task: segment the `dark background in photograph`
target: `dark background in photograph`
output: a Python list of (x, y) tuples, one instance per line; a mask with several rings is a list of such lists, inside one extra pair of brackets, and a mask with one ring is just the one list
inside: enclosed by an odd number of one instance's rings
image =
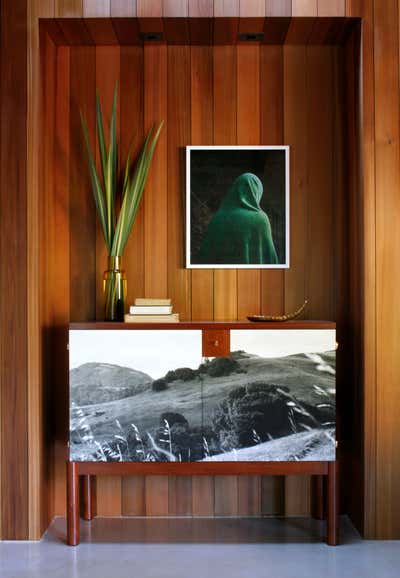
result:
[(284, 264), (286, 260), (285, 217), (286, 204), (285, 199), (285, 150), (244, 150), (191, 150), (191, 259), (192, 265), (198, 263), (197, 258), (204, 234), (211, 219), (234, 180), (243, 173), (250, 172), (258, 176), (263, 184), (264, 193), (260, 205), (270, 218), (273, 238), (280, 264)]

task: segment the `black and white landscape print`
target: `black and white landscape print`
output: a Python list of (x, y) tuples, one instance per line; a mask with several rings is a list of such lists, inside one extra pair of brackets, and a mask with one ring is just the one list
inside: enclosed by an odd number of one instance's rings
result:
[(74, 461), (258, 461), (335, 460), (335, 331), (308, 330), (240, 330), (231, 332), (231, 355), (226, 358), (201, 358), (201, 332), (193, 330), (158, 330), (106, 331), (72, 330), (70, 336), (70, 458)]

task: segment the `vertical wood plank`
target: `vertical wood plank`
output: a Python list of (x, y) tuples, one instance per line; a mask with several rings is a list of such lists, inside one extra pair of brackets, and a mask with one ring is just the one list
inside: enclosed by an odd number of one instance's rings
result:
[(27, 301), (29, 297), (27, 282), (27, 232), (26, 228), (27, 212), (26, 176), (27, 162), (26, 154), (27, 90), (27, 45), (26, 30), (27, 8), (25, 3), (2, 3), (1, 10), (0, 66), (1, 74), (0, 99), (1, 124), (0, 139), (0, 222), (2, 238), (8, 242), (0, 242), (0, 285), (2, 298), (0, 302), (1, 331), (0, 336), (0, 393), (1, 489), (0, 517), (3, 537), (10, 539), (27, 539), (29, 530), (28, 461), (28, 430), (27, 382), (28, 362), (27, 335)]
[(400, 476), (400, 461), (398, 452), (399, 438), (397, 424), (400, 407), (400, 398), (398, 386), (400, 367), (398, 344), (400, 321), (400, 308), (395, 306), (399, 283), (399, 270), (392, 265), (399, 262), (400, 252), (400, 229), (399, 225), (400, 207), (400, 187), (399, 168), (400, 164), (399, 135), (399, 16), (397, 0), (389, 0), (383, 4), (374, 0), (375, 26), (375, 124), (376, 146), (376, 222), (377, 242), (376, 251), (377, 285), (377, 419), (377, 534), (381, 539), (400, 534), (399, 506), (400, 502), (400, 489), (397, 482)]
[[(237, 89), (236, 80), (237, 65), (236, 50), (235, 46), (214, 46), (214, 144), (236, 144), (236, 118), (237, 110), (236, 93)], [(214, 319), (237, 319), (237, 270), (223, 270), (219, 269), (214, 271)], [(223, 476), (215, 478), (215, 515), (235, 515), (238, 510), (238, 481), (236, 476)]]
[[(144, 137), (143, 126), (143, 46), (121, 46), (120, 51), (120, 112), (121, 116), (120, 129), (120, 152), (121, 166), (124, 167), (130, 149), (132, 159), (136, 159), (142, 146)], [(123, 265), (126, 271), (127, 281), (127, 306), (133, 304), (135, 298), (144, 296), (144, 204), (143, 199), (138, 211), (133, 228), (124, 253)]]
[(135, 17), (137, 14), (136, 0), (111, 0), (110, 13), (112, 17)]
[[(114, 89), (117, 85), (118, 94), (117, 101), (117, 143), (119, 140), (120, 97), (121, 91), (119, 84), (120, 72), (120, 50), (118, 46), (96, 46), (96, 89), (99, 95), (101, 103), (106, 144), (108, 147), (109, 139), (109, 127), (114, 93)], [(101, 227), (96, 214), (96, 320), (104, 320), (103, 274), (107, 267), (107, 251)], [(96, 129), (96, 160), (97, 168), (100, 175), (100, 161), (97, 143), (98, 139)]]
[(189, 476), (170, 476), (168, 481), (169, 501), (168, 512), (170, 516), (187, 516), (192, 515), (192, 478)]
[(70, 285), (71, 307), (71, 321), (94, 320), (96, 305), (96, 268), (95, 255), (96, 217), (87, 163), (87, 155), (83, 141), (80, 114), (81, 110), (85, 115), (87, 120), (89, 134), (93, 150), (95, 143), (95, 79), (96, 63), (94, 47), (84, 46), (71, 47), (70, 67), (71, 79), (71, 87), (70, 98), (71, 102), (70, 123), (71, 144), (70, 165), (70, 191), (72, 192), (70, 202), (70, 237), (71, 241), (70, 254), (70, 266), (71, 276)]
[[(168, 46), (168, 120), (169, 124), (168, 137), (168, 293), (172, 300), (175, 310), (179, 312), (181, 319), (190, 319), (191, 313), (191, 280), (190, 271), (185, 268), (184, 244), (185, 232), (185, 183), (184, 158), (185, 146), (190, 143), (191, 115), (190, 101), (191, 89), (190, 46)], [(190, 477), (174, 476), (169, 478), (169, 515), (191, 515), (192, 501), (192, 485)]]
[(191, 85), (190, 62), (190, 46), (168, 46), (168, 53), (168, 150), (168, 278), (168, 295), (172, 300), (175, 310), (179, 312), (181, 320), (188, 320), (191, 316), (191, 278), (190, 271), (185, 268), (185, 256), (184, 252), (185, 242), (185, 146), (190, 143), (190, 105)]
[(297, 16), (301, 17), (310, 16), (317, 16), (317, 0), (292, 0), (292, 16)]
[(318, 16), (325, 17), (331, 16), (336, 17), (344, 17), (345, 15), (346, 4), (346, 0), (318, 0)]
[(292, 15), (292, 0), (266, 0), (266, 17), (288, 17)]
[(97, 516), (121, 516), (121, 478), (117, 476), (99, 476), (96, 481), (97, 485)]
[(162, 17), (163, 13), (163, 4), (162, 0), (137, 0), (137, 17)]
[(215, 476), (215, 516), (236, 516), (238, 513), (238, 476)]
[[(262, 46), (261, 50), (260, 73), (260, 85), (261, 101), (260, 122), (261, 126), (260, 131), (261, 144), (270, 145), (279, 145), (284, 144), (283, 131), (283, 49), (279, 46)], [(278, 315), (283, 313), (285, 305), (284, 300), (285, 292), (284, 279), (285, 273), (281, 270), (262, 270), (261, 275), (261, 314)]]
[[(145, 294), (148, 297), (168, 297), (167, 272), (168, 252), (167, 243), (167, 123), (165, 123), (156, 148), (143, 197), (144, 213)], [(162, 120), (167, 121), (167, 46), (148, 46), (144, 47), (144, 124), (146, 132), (153, 123), (158, 123)], [(146, 478), (146, 515), (168, 515), (168, 476), (151, 476)]]
[(188, 0), (163, 0), (163, 15), (166, 17), (184, 17), (188, 15)]
[[(101, 102), (106, 142), (109, 143), (109, 124), (111, 116), (114, 89), (120, 77), (120, 50), (118, 46), (96, 46), (96, 88), (99, 94)], [(115, 477), (100, 477), (97, 480), (98, 514), (106, 516), (116, 516), (121, 514), (121, 478)], [(102, 277), (107, 264), (107, 253), (101, 229), (97, 219), (96, 221), (96, 319), (104, 319), (104, 300), (102, 286)], [(117, 140), (119, 140), (119, 122), (120, 108), (119, 104), (120, 90), (118, 85), (117, 114)], [(96, 147), (96, 160), (99, 168), (99, 153)]]
[(360, 385), (364, 399), (364, 461), (361, 465), (362, 472), (361, 479), (365, 489), (365, 502), (358, 494), (356, 502), (361, 513), (357, 521), (359, 529), (363, 527), (365, 537), (372, 538), (376, 536), (376, 468), (377, 452), (376, 429), (376, 400), (377, 396), (376, 365), (377, 350), (376, 337), (377, 312), (376, 305), (376, 227), (375, 154), (375, 83), (374, 60), (374, 9), (373, 0), (346, 0), (346, 16), (362, 16), (363, 20), (362, 44), (361, 49), (363, 65), (362, 86), (362, 109), (358, 122), (363, 128), (360, 150), (362, 157), (363, 171), (359, 178), (362, 191), (362, 212), (363, 228), (362, 235), (364, 247), (363, 256), (364, 268), (361, 280), (363, 291), (362, 338), (364, 375)]
[(189, 17), (212, 17), (214, 13), (214, 0), (189, 0)]
[[(191, 46), (191, 144), (196, 145), (211, 145), (213, 141), (213, 48), (205, 46)], [(212, 270), (200, 270), (192, 269), (191, 294), (192, 320), (200, 320), (213, 319), (214, 311), (213, 295), (214, 291), (214, 274)]]
[(239, 4), (239, 0), (214, 0), (214, 17), (234, 17), (239, 16), (239, 10), (240, 6)]
[(83, 16), (83, 0), (54, 0), (55, 17), (79, 17)]
[[(273, 145), (286, 144), (283, 133), (284, 116), (283, 103), (283, 46), (262, 46), (260, 64), (260, 97), (261, 101), (260, 122), (260, 144)], [(262, 270), (261, 275), (261, 313), (266, 314), (280, 314), (284, 312), (285, 286), (285, 273), (281, 270)], [(280, 477), (273, 477), (269, 476), (262, 478), (261, 489), (261, 506), (263, 515), (270, 515), (276, 512), (282, 514), (283, 510), (284, 479)]]
[(275, 515), (282, 516), (285, 512), (285, 478), (281, 476), (265, 476), (261, 478), (261, 513), (265, 516), (271, 516)]
[(285, 516), (298, 516), (309, 515), (311, 506), (310, 501), (311, 481), (309, 476), (286, 476), (285, 481)]
[(145, 480), (145, 476), (131, 476), (122, 478), (122, 485), (121, 489), (122, 493), (121, 512), (123, 516), (146, 516)]
[(261, 512), (261, 476), (238, 476), (238, 516), (259, 516)]
[[(43, 197), (40, 180), (40, 160), (33, 151), (42, 150), (43, 142), (41, 131), (43, 120), (39, 27), (38, 22), (39, 16), (54, 17), (54, 6), (51, 0), (40, 2), (33, 0), (27, 4), (27, 141), (27, 271), (28, 297), (31, 303), (27, 311), (27, 333), (30, 337), (27, 344), (28, 366), (27, 376), (28, 384), (27, 392), (28, 398), (28, 436), (29, 482), (28, 486), (29, 498), (28, 527), (30, 539), (39, 539), (47, 526), (52, 516), (54, 488), (51, 473), (51, 449), (42, 442), (49, 433), (50, 427), (46, 418), (49, 383), (45, 383), (43, 365), (47, 366), (48, 354), (45, 363), (42, 359), (42, 350), (44, 338), (42, 328), (44, 319), (40, 305), (43, 293), (40, 289), (42, 263), (39, 249), (41, 241), (41, 211), (43, 204)], [(0, 516), (0, 537), (1, 533), (1, 514)]]
[(53, 457), (53, 474), (54, 494), (52, 508), (53, 514), (64, 514), (65, 508), (65, 462), (68, 456), (67, 446), (68, 436), (68, 354), (65, 347), (66, 336), (66, 328), (69, 322), (70, 314), (70, 230), (69, 214), (70, 194), (69, 188), (70, 170), (69, 160), (70, 156), (70, 52), (68, 47), (61, 47), (57, 49), (56, 83), (55, 122), (54, 165), (54, 179), (55, 213), (51, 218), (54, 228), (54, 259), (50, 266), (55, 273), (53, 289), (59, 295), (63, 295), (63, 299), (56, 302), (53, 312), (53, 322), (60, 332), (52, 349), (53, 354), (57, 354), (57, 367), (53, 366), (52, 373), (53, 378), (56, 371), (60, 372), (59, 379), (52, 379), (52, 388), (51, 399), (52, 405), (55, 409), (55, 417), (52, 429), (54, 438)]
[[(260, 47), (238, 44), (237, 50), (237, 143), (242, 145), (256, 145), (260, 143)], [(260, 270), (238, 270), (237, 277), (238, 288), (237, 293), (238, 297), (237, 314), (239, 319), (245, 319), (249, 315), (255, 315), (260, 313), (261, 303), (261, 277)], [(244, 16), (248, 14), (243, 8)]]
[[(219, 145), (236, 143), (236, 112), (237, 108), (236, 95), (237, 88), (236, 83), (236, 48), (232, 46), (214, 46), (214, 143)], [(214, 273), (214, 318), (218, 320), (237, 319), (237, 271), (217, 269)]]
[(83, 0), (83, 17), (97, 17), (110, 16), (110, 0)]
[[(143, 197), (144, 210), (145, 290), (146, 297), (168, 297), (167, 278), (167, 263), (168, 257), (167, 244), (167, 124), (165, 122), (154, 155)], [(167, 119), (167, 47), (162, 45), (149, 45), (144, 47), (144, 119), (145, 131), (147, 132), (153, 124)]]
[[(308, 247), (304, 241), (307, 237), (307, 212), (309, 204), (308, 193), (308, 167), (309, 163), (308, 152), (308, 137), (307, 114), (299, 115), (298, 110), (307, 110), (308, 99), (306, 73), (306, 50), (304, 46), (284, 46), (284, 140), (290, 147), (290, 161), (291, 165), (290, 178), (291, 199), (290, 204), (290, 233), (291, 237), (290, 256), (290, 268), (284, 272), (285, 286), (285, 310), (293, 312), (308, 296), (306, 292), (306, 283), (308, 268), (308, 261), (307, 257)], [(309, 318), (309, 311), (304, 314)]]
[(308, 46), (307, 51), (307, 64), (309, 84), (308, 91), (309, 102), (308, 117), (308, 147), (310, 158), (308, 219), (308, 238), (307, 242), (308, 252), (308, 272), (306, 282), (309, 301), (308, 314), (311, 318), (319, 318), (334, 319), (335, 312), (333, 287), (334, 275), (334, 259), (326, 259), (327, 255), (335, 256), (334, 235), (334, 213), (335, 209), (333, 191), (333, 134), (334, 106), (331, 98), (333, 91), (333, 81), (332, 74), (333, 68), (332, 49), (328, 47)]
[(214, 477), (210, 476), (192, 476), (192, 512), (193, 516), (213, 516), (215, 511), (214, 500), (215, 495), (214, 492)]
[(145, 481), (146, 514), (148, 516), (167, 516), (169, 509), (168, 480), (168, 476), (146, 476)]
[(264, 17), (266, 14), (266, 4), (265, 0), (250, 0), (252, 1), (244, 0), (240, 0), (239, 13), (239, 17)]

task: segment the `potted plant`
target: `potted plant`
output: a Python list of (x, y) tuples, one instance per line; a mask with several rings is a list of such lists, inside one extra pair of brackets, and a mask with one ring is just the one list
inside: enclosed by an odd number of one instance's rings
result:
[[(110, 124), (108, 148), (106, 145), (100, 99), (97, 92), (96, 97), (96, 115), (100, 170), (98, 174), (89, 138), (86, 119), (81, 112), (82, 127), (87, 150), (90, 176), (95, 205), (108, 253), (108, 268), (104, 274), (103, 280), (105, 315), (105, 321), (122, 321), (124, 317), (126, 293), (126, 279), (124, 271), (121, 267), (121, 259), (134, 223), (141, 200), (154, 150), (162, 128), (162, 121), (157, 128), (153, 127), (148, 132), (134, 168), (132, 162), (130, 150), (126, 160), (123, 179), (119, 179), (117, 132), (116, 128), (117, 88), (115, 86)], [(121, 197), (120, 209), (118, 215), (116, 209), (116, 199), (119, 192)]]

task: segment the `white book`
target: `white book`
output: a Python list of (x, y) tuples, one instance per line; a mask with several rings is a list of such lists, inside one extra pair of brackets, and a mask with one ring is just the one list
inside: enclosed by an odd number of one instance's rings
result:
[(135, 305), (130, 307), (130, 314), (133, 315), (171, 315), (173, 307), (171, 305), (167, 306), (158, 306), (154, 305), (150, 306), (139, 306)]
[(136, 298), (135, 301), (135, 305), (138, 306), (170, 306), (172, 303), (171, 299), (167, 298)]
[(149, 323), (147, 324), (154, 323), (174, 323), (179, 322), (179, 314), (175, 313), (169, 315), (134, 315), (126, 314), (124, 318), (126, 323)]

